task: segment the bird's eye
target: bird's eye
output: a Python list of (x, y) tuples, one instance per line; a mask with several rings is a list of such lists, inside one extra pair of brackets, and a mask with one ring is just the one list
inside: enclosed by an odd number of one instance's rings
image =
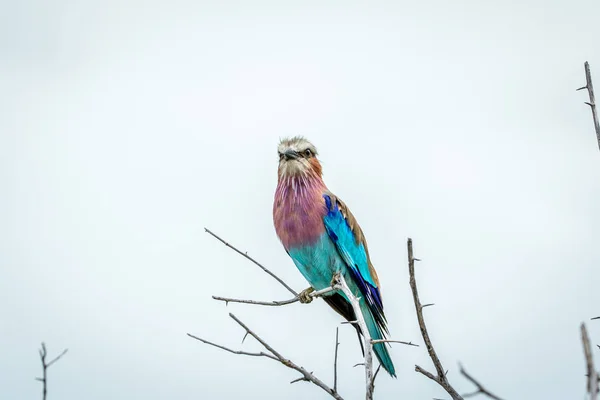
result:
[(306, 149), (304, 152), (304, 154), (306, 157), (310, 157), (312, 154), (311, 150), (310, 149)]

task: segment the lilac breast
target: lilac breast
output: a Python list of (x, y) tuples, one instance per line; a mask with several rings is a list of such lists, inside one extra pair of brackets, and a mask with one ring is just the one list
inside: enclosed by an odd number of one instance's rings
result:
[(325, 230), (323, 218), (326, 213), (326, 206), (322, 194), (324, 189), (322, 185), (308, 183), (303, 186), (299, 186), (296, 182), (293, 189), (284, 182), (278, 186), (275, 196), (273, 210), (273, 216), (276, 232), (286, 249), (296, 248), (308, 245), (314, 244)]

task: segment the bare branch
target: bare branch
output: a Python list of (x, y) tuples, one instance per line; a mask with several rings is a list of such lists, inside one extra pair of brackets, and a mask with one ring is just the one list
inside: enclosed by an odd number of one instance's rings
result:
[(243, 299), (228, 298), (224, 297), (216, 296), (212, 296), (213, 300), (222, 301), (226, 303), (237, 303), (257, 305), (270, 306), (281, 306), (291, 304), (300, 300), (296, 297), (288, 300), (276, 301), (259, 301)]
[(339, 338), (339, 327), (336, 327), (336, 339), (334, 355), (334, 380), (333, 389), (336, 393), (337, 391), (337, 364), (338, 356)]
[(59, 355), (52, 360), (50, 362), (46, 363), (47, 352), (46, 347), (44, 342), (41, 343), (41, 348), (39, 351), (41, 361), (43, 369), (43, 378), (36, 377), (35, 380), (42, 382), (43, 386), (43, 400), (46, 400), (47, 394), (47, 369), (67, 353), (68, 349), (63, 350)]
[(238, 249), (224, 240), (214, 233), (208, 229), (204, 228), (206, 232), (221, 242), (225, 245), (252, 262), (259, 267), (265, 272), (275, 279), (291, 293), (295, 296), (298, 296), (298, 293), (297, 293), (281, 279), (261, 264), (257, 261), (248, 255), (247, 252), (243, 252)]
[(365, 379), (366, 387), (366, 400), (372, 400), (373, 396), (373, 370), (372, 372), (373, 360), (371, 338), (361, 311), (359, 301), (349, 288), (342, 273), (337, 273), (334, 277), (335, 286), (334, 287), (341, 290), (346, 296), (353, 308), (360, 329), (363, 336), (364, 352)]
[[(295, 303), (299, 301), (299, 297), (297, 296), (291, 299), (279, 301), (260, 301), (241, 299), (229, 298), (217, 296), (212, 296), (213, 300), (223, 301), (227, 303), (231, 302), (233, 303), (237, 303), (268, 306), (282, 306)], [(336, 290), (336, 289), (330, 287), (317, 291), (311, 292), (309, 295), (310, 297), (315, 298), (321, 297), (327, 294)]]
[(596, 317), (591, 318), (591, 320), (596, 320), (600, 319), (600, 316)]
[(589, 338), (585, 324), (581, 323), (581, 338), (583, 346), (586, 363), (587, 377), (587, 385), (586, 390), (589, 395), (590, 393), (590, 400), (597, 400), (598, 393), (599, 389), (599, 377), (594, 365), (592, 352)]
[(589, 64), (587, 61), (584, 63), (584, 67), (586, 78), (586, 86), (576, 89), (579, 90), (587, 89), (590, 101), (584, 103), (590, 106), (592, 113), (593, 120), (599, 148), (600, 148), (600, 124), (597, 112), (593, 87), (590, 68)]
[(416, 365), (414, 370), (422, 374), (436, 382), (451, 396), (453, 400), (464, 400), (450, 384), (447, 378), (440, 360), (437, 355), (429, 337), (422, 311), (423, 307), (419, 299), (415, 276), (415, 269), (414, 267), (415, 259), (413, 254), (412, 239), (408, 238), (407, 242), (408, 258), (408, 262), (410, 279), (409, 283), (412, 291), (418, 321), (422, 336), (427, 348), (428, 352), (437, 372), (437, 377)]
[(382, 339), (378, 339), (376, 340), (371, 340), (372, 345), (373, 344), (382, 343), (398, 343), (410, 346), (418, 347), (420, 346), (411, 342), (408, 342), (396, 340)]
[(319, 379), (311, 372), (309, 372), (304, 368), (296, 364), (292, 361), (286, 358), (271, 346), (234, 315), (229, 313), (230, 317), (243, 328), (245, 329), (246, 333), (256, 339), (264, 348), (268, 350), (271, 354), (261, 352), (259, 353), (253, 353), (233, 350), (221, 345), (216, 344), (187, 333), (187, 335), (202, 342), (229, 352), (235, 354), (254, 356), (261, 356), (269, 358), (278, 362), (291, 369), (298, 371), (302, 376), (302, 377), (291, 382), (306, 381), (310, 382), (321, 388), (331, 396), (337, 400), (344, 400), (337, 392), (337, 391), (327, 386), (324, 382)]
[(279, 362), (279, 359), (270, 354), (262, 352), (249, 352), (238, 350), (234, 350), (224, 346), (215, 343), (196, 336), (189, 333), (187, 333), (188, 336), (209, 345), (237, 355), (242, 355), (258, 357), (266, 357), (274, 360)]
[(483, 394), (492, 399), (497, 400), (502, 400), (501, 398), (493, 394), (486, 389), (474, 378), (469, 374), (466, 371), (460, 363), (459, 365), (460, 369), (460, 373), (477, 387), (476, 391), (468, 394), (464, 394), (463, 397), (466, 398), (475, 396), (479, 394)]

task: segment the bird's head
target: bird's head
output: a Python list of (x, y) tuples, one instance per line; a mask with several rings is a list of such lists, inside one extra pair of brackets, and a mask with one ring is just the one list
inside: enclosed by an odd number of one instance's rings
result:
[(321, 178), (322, 174), (322, 169), (317, 157), (317, 149), (311, 142), (300, 136), (282, 139), (278, 146), (279, 165), (278, 172), (280, 178), (299, 176), (306, 176), (312, 175)]

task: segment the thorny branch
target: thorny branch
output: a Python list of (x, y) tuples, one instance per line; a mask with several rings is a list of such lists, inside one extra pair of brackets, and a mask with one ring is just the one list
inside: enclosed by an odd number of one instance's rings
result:
[(414, 264), (417, 259), (413, 255), (412, 239), (408, 238), (407, 242), (409, 274), (410, 278), (409, 282), (412, 292), (419, 325), (421, 333), (431, 359), (436, 369), (437, 375), (434, 375), (420, 367), (419, 365), (415, 365), (415, 371), (420, 373), (439, 384), (452, 398), (454, 400), (464, 400), (450, 384), (447, 378), (440, 360), (437, 355), (429, 337), (422, 311), (423, 307), (420, 301), (416, 284)]
[(586, 391), (590, 396), (590, 400), (597, 400), (598, 396), (599, 386), (599, 379), (598, 373), (595, 368), (591, 346), (589, 338), (585, 324), (581, 323), (581, 336), (586, 364), (587, 376), (587, 384)]
[(585, 73), (586, 77), (586, 86), (577, 89), (577, 91), (587, 89), (589, 96), (590, 101), (584, 103), (590, 106), (592, 113), (593, 120), (599, 148), (600, 148), (600, 123), (598, 118), (592, 81), (590, 67), (587, 61), (584, 64)]
[(291, 382), (292, 383), (299, 381), (306, 381), (311, 382), (322, 389), (335, 399), (340, 400), (344, 399), (338, 394), (336, 389), (331, 388), (318, 378), (311, 372), (309, 372), (303, 367), (296, 364), (292, 361), (286, 358), (271, 346), (234, 315), (229, 312), (229, 316), (245, 330), (247, 335), (254, 337), (269, 353), (262, 352), (254, 353), (234, 350), (221, 345), (216, 344), (188, 333), (188, 336), (202, 342), (234, 354), (253, 356), (265, 357), (276, 361), (291, 369), (298, 371), (302, 376), (302, 377)]
[(422, 310), (433, 303), (422, 305), (419, 298), (416, 282), (414, 265), (416, 261), (420, 261), (420, 259), (414, 257), (412, 243), (412, 239), (408, 238), (407, 243), (408, 257), (409, 275), (410, 279), (409, 281), (413, 296), (419, 326), (430, 357), (435, 367), (437, 375), (434, 375), (415, 364), (415, 371), (420, 373), (437, 383), (451, 396), (453, 400), (462, 400), (468, 397), (472, 397), (479, 394), (483, 394), (492, 399), (498, 400), (502, 400), (484, 388), (481, 384), (465, 371), (461, 364), (460, 371), (463, 376), (474, 384), (477, 388), (476, 392), (469, 393), (462, 396), (452, 387), (447, 378), (447, 371), (445, 371), (436, 353), (428, 333)]
[(47, 369), (53, 364), (60, 359), (63, 355), (67, 353), (68, 349), (63, 350), (60, 354), (49, 362), (46, 362), (47, 352), (46, 347), (44, 342), (41, 343), (41, 348), (39, 351), (41, 361), (43, 369), (43, 377), (41, 378), (37, 377), (36, 380), (42, 382), (43, 386), (43, 400), (46, 400), (47, 394)]

